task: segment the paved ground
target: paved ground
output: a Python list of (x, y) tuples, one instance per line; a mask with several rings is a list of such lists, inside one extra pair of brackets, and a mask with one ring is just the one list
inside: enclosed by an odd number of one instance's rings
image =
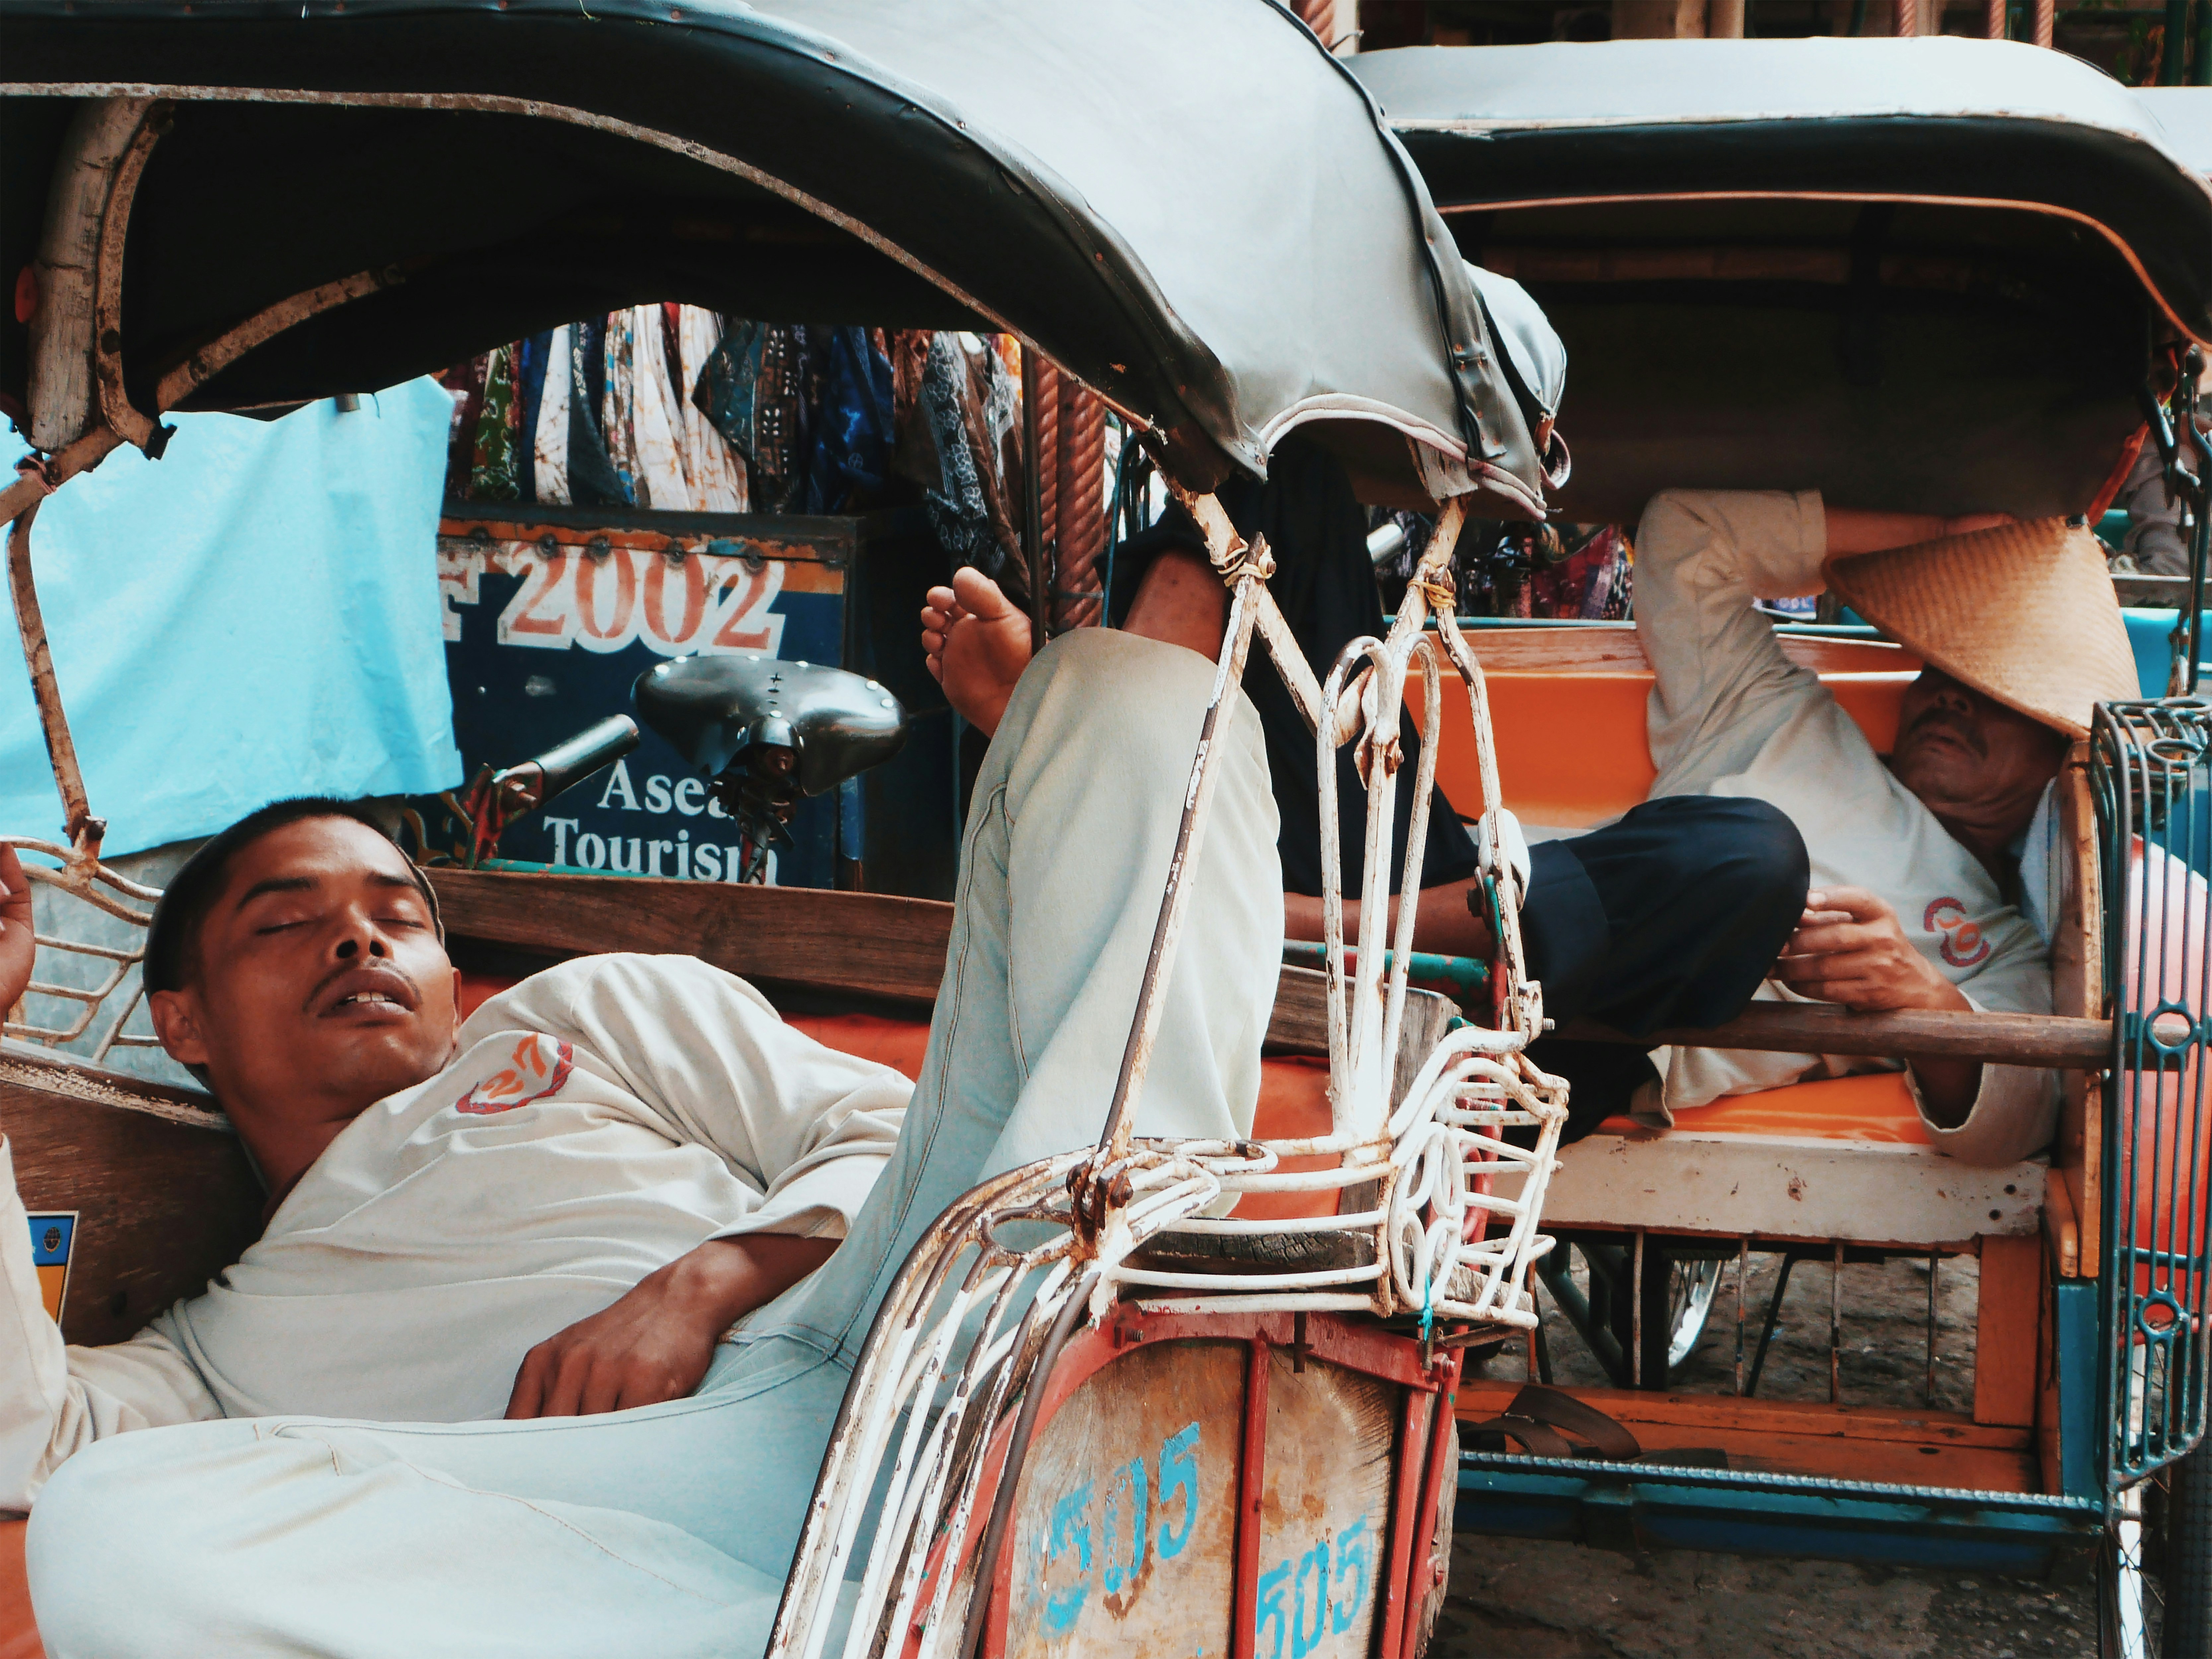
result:
[(1449, 1594), (1431, 1652), (1436, 1659), (2095, 1659), (2094, 1592), (2086, 1585), (2062, 1591), (2038, 1583), (1960, 1575), (1682, 1553), (1638, 1558), (1558, 1544), (1529, 1544), (1463, 1538), (1455, 1546)]
[[(1452, 1582), (1432, 1653), (1439, 1659), (1629, 1659), (1677, 1655), (1724, 1659), (2095, 1659), (2094, 1590), (1962, 1574), (1691, 1553), (1636, 1557), (1563, 1545), (1462, 1537), (1455, 1547)], [(1842, 1283), (1844, 1399), (1853, 1403), (1920, 1406), (1926, 1384), (1928, 1276), (1924, 1265), (1895, 1261), (1882, 1267), (1847, 1266)], [(1824, 1264), (1802, 1264), (1795, 1270), (1759, 1396), (1826, 1400), (1830, 1273)], [(1938, 1271), (1936, 1407), (1960, 1411), (1971, 1403), (1977, 1264), (1947, 1259)], [(1701, 1346), (1674, 1379), (1677, 1387), (1724, 1394), (1734, 1387), (1735, 1290), (1730, 1266)], [(1601, 1374), (1555, 1313), (1546, 1321), (1557, 1382), (1601, 1383)], [(1775, 1277), (1775, 1261), (1754, 1258), (1746, 1296), (1751, 1346)], [(1498, 1361), (1499, 1374), (1519, 1377), (1520, 1360)]]

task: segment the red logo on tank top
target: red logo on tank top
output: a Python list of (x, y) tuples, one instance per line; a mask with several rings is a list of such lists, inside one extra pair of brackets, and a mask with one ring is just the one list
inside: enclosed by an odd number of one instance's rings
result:
[(1954, 967), (1970, 968), (1987, 960), (1993, 949), (1979, 927), (1969, 919), (1964, 904), (1954, 896), (1937, 898), (1929, 904), (1923, 916), (1923, 929), (1940, 935), (1938, 949), (1944, 960)]
[(504, 1112), (556, 1093), (566, 1084), (573, 1069), (573, 1050), (568, 1043), (539, 1035), (524, 1036), (516, 1046), (509, 1066), (474, 1085), (456, 1103), (455, 1110), (470, 1115), (491, 1115)]

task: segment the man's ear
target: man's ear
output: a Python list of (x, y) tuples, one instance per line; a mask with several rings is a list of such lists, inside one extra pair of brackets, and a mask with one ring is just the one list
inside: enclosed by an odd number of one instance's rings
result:
[(188, 991), (156, 991), (149, 997), (149, 1010), (159, 1042), (170, 1056), (186, 1066), (206, 1064), (209, 1054), (199, 1022), (197, 999)]

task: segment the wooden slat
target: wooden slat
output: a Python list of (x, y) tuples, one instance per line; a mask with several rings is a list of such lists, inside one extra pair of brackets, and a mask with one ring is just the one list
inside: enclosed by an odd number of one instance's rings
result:
[(744, 978), (916, 1002), (933, 1000), (943, 973), (953, 907), (948, 902), (864, 893), (641, 878), (438, 870), (429, 872), (448, 933), (555, 956), (621, 951), (692, 954)]
[[(1631, 623), (1569, 626), (1467, 629), (1466, 637), (1486, 672), (1511, 673), (1650, 675), (1650, 669)], [(1919, 660), (1897, 645), (1874, 640), (1786, 635), (1779, 636), (1785, 654), (1795, 663), (1820, 673), (1917, 671)]]
[[(1576, 1388), (1567, 1391), (1629, 1427), (1652, 1462), (1664, 1463), (1668, 1449), (1718, 1448), (1727, 1452), (1731, 1468), (1981, 1491), (2032, 1492), (2040, 1489), (2032, 1437), (2025, 1429), (1978, 1425), (1958, 1413), (1830, 1406), (1824, 1404)], [(1497, 1415), (1523, 1384), (1516, 1379), (1462, 1381), (1455, 1409), (1462, 1424)]]
[(2032, 1237), (1984, 1237), (1981, 1242), (1973, 1415), (1977, 1423), (2027, 1427), (2033, 1425), (2043, 1258), (2042, 1240)]
[(1966, 1059), (2047, 1067), (2100, 1068), (2108, 1063), (2113, 1042), (2110, 1021), (2028, 1014), (1911, 1010), (1860, 1014), (1832, 1004), (1752, 1003), (1735, 1019), (1706, 1030), (1668, 1030), (1633, 1039), (1589, 1020), (1564, 1022), (1559, 1035), (1576, 1040), (1825, 1054)]
[(71, 1342), (96, 1345), (124, 1340), (176, 1298), (200, 1292), (210, 1278), (234, 1261), (259, 1233), (263, 1191), (235, 1135), (92, 1099), (68, 1088), (72, 1067), (25, 1066), (0, 1076), (0, 1133), (7, 1135), (21, 1199), (29, 1212), (78, 1211), (63, 1321), (64, 1334)]
[[(623, 951), (691, 954), (763, 986), (794, 986), (920, 1003), (933, 1001), (942, 975), (953, 907), (946, 902), (861, 893), (625, 878), (563, 876), (439, 869), (430, 871), (448, 934), (551, 957)], [(1327, 1054), (1326, 981), (1318, 970), (1283, 967), (1266, 1044), (1274, 1052)], [(1431, 1048), (1455, 1012), (1447, 998), (1417, 991), (1408, 993), (1407, 1039)]]

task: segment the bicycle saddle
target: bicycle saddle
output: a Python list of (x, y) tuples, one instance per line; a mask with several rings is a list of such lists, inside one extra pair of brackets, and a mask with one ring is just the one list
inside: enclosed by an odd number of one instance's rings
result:
[(792, 750), (793, 772), (801, 793), (817, 796), (897, 753), (906, 738), (906, 717), (898, 700), (877, 682), (845, 670), (749, 653), (684, 658), (657, 665), (635, 682), (634, 696), (641, 718), (690, 763), (719, 778), (757, 747)]

